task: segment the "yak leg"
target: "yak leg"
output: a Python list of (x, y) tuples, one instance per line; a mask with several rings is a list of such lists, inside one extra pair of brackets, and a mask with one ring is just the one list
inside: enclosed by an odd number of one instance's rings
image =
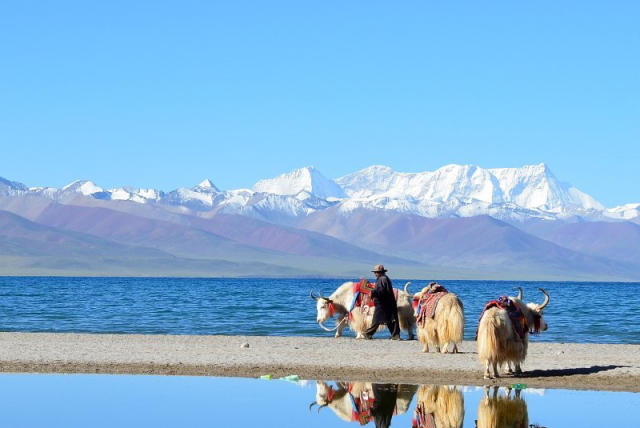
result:
[(459, 351), (456, 343), (454, 341), (453, 350), (452, 352), (455, 353), (459, 353)]
[(515, 363), (515, 373), (519, 375), (522, 374), (522, 370), (520, 364), (520, 362), (516, 362), (518, 363)]
[[(491, 379), (490, 370), (490, 361), (488, 360), (486, 360), (486, 364), (484, 376), (483, 375), (484, 379)], [(488, 387), (487, 390), (488, 392)]]
[(499, 378), (500, 377), (498, 369), (498, 365), (497, 361), (495, 361), (491, 364), (493, 365), (494, 376), (495, 378)]
[(513, 370), (511, 364), (511, 362), (510, 361), (506, 363), (506, 374), (511, 375), (513, 374)]
[(449, 342), (445, 342), (447, 343), (444, 343), (441, 349), (441, 352), (445, 354), (449, 352)]
[(340, 317), (339, 317), (337, 321), (339, 324), (339, 326), (337, 330), (336, 329), (335, 337), (337, 338), (342, 336), (342, 333), (347, 323), (343, 321), (345, 321), (345, 317), (344, 315)]
[(424, 353), (428, 353), (429, 351), (429, 346), (428, 341), (425, 341), (424, 345), (423, 346), (423, 351)]

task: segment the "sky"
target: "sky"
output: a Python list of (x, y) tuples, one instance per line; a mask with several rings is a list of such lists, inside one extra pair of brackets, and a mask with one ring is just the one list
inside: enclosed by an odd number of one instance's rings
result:
[(187, 1), (31, 2), (7, 0), (0, 3), (0, 176), (32, 186), (41, 185), (60, 187), (76, 179), (90, 179), (104, 187), (153, 187), (165, 190), (193, 186), (208, 177), (221, 189), (249, 187), (258, 180), (311, 164), (332, 179), (377, 163), (408, 172), (432, 170), (449, 163), (472, 164), (488, 168), (546, 163), (556, 176), (610, 206), (640, 201), (640, 3), (633, 1), (440, 2), (336, 1)]

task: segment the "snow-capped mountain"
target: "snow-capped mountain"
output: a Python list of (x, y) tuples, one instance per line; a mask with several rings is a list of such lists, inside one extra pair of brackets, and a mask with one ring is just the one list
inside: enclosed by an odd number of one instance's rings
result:
[(294, 196), (301, 194), (305, 194), (319, 198), (329, 200), (333, 198), (337, 199), (346, 197), (342, 188), (334, 181), (326, 178), (317, 170), (313, 167), (304, 167), (271, 179), (266, 179), (258, 181), (253, 187), (257, 192)]
[(613, 219), (621, 220), (625, 220), (640, 219), (640, 203), (632, 203), (608, 209), (604, 211), (604, 216)]
[(28, 188), (24, 184), (17, 182), (11, 181), (0, 177), (0, 196), (7, 196), (27, 192)]
[(258, 181), (252, 189), (220, 190), (208, 178), (191, 188), (179, 188), (169, 192), (153, 189), (134, 189), (127, 187), (106, 190), (90, 181), (76, 181), (60, 189), (45, 187), (28, 188), (21, 183), (0, 179), (0, 195), (34, 194), (60, 201), (68, 200), (79, 195), (93, 199), (128, 201), (144, 204), (153, 204), (177, 207), (183, 212), (206, 213), (206, 212), (240, 214), (278, 223), (282, 223), (336, 206), (338, 213), (349, 213), (359, 209), (370, 209), (397, 212), (431, 218), (488, 215), (502, 220), (521, 221), (529, 219), (570, 219), (622, 221), (640, 221), (640, 204), (630, 204), (607, 209), (593, 198), (570, 185), (559, 181), (544, 163), (516, 168), (487, 169), (470, 165), (446, 165), (434, 171), (411, 173), (398, 172), (386, 166), (372, 166), (334, 180), (328, 179), (313, 167), (306, 167), (272, 178)]
[(352, 210), (360, 208), (370, 208), (401, 211), (427, 217), (459, 216), (466, 217), (485, 214), (500, 218), (522, 219), (528, 217), (551, 218), (567, 218), (573, 216), (594, 216), (602, 212), (605, 208), (594, 199), (568, 184), (559, 182), (545, 164), (515, 168), (484, 169), (476, 166), (464, 165), (447, 165), (434, 171), (415, 173), (396, 172), (385, 166), (373, 166), (335, 180), (351, 199), (343, 204), (343, 210)]

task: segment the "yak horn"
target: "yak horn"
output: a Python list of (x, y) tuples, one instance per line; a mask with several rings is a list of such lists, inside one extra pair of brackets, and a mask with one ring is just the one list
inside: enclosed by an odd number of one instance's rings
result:
[(519, 290), (518, 294), (517, 299), (522, 300), (523, 296), (523, 292), (522, 287), (516, 287), (518, 288), (515, 288)]
[(411, 282), (407, 282), (404, 287), (404, 292), (408, 294), (409, 294), (408, 289), (408, 288), (411, 284)]
[(329, 298), (322, 295), (321, 291), (318, 291), (319, 298), (321, 298), (329, 302), (332, 302), (332, 299)]
[(313, 294), (313, 290), (310, 290), (310, 297), (314, 300), (316, 301), (320, 298), (318, 297)]
[(546, 307), (548, 304), (550, 300), (549, 294), (543, 289), (541, 288), (538, 289), (545, 295), (545, 298), (543, 302), (539, 307), (540, 310)]
[(311, 413), (311, 411), (313, 407), (313, 406), (318, 404), (317, 402), (313, 401), (309, 406), (309, 410)]
[(328, 406), (327, 404), (323, 404), (325, 405), (320, 405), (318, 408), (318, 413), (319, 413), (321, 409)]

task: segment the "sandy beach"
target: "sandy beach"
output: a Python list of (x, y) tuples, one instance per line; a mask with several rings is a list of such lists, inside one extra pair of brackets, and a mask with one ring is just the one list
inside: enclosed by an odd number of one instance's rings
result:
[(135, 335), (41, 333), (0, 333), (0, 372), (145, 374), (256, 377), (265, 374), (281, 375), (296, 374), (306, 379), (343, 380), (361, 380), (400, 383), (478, 385), (506, 385), (525, 382), (529, 387), (585, 389), (640, 392), (640, 345), (579, 344), (557, 343), (531, 343), (523, 377), (505, 377), (495, 380), (484, 380), (475, 350), (475, 342), (463, 342), (459, 354), (423, 354), (417, 341), (392, 341), (384, 339), (366, 341), (344, 338), (221, 336)]

